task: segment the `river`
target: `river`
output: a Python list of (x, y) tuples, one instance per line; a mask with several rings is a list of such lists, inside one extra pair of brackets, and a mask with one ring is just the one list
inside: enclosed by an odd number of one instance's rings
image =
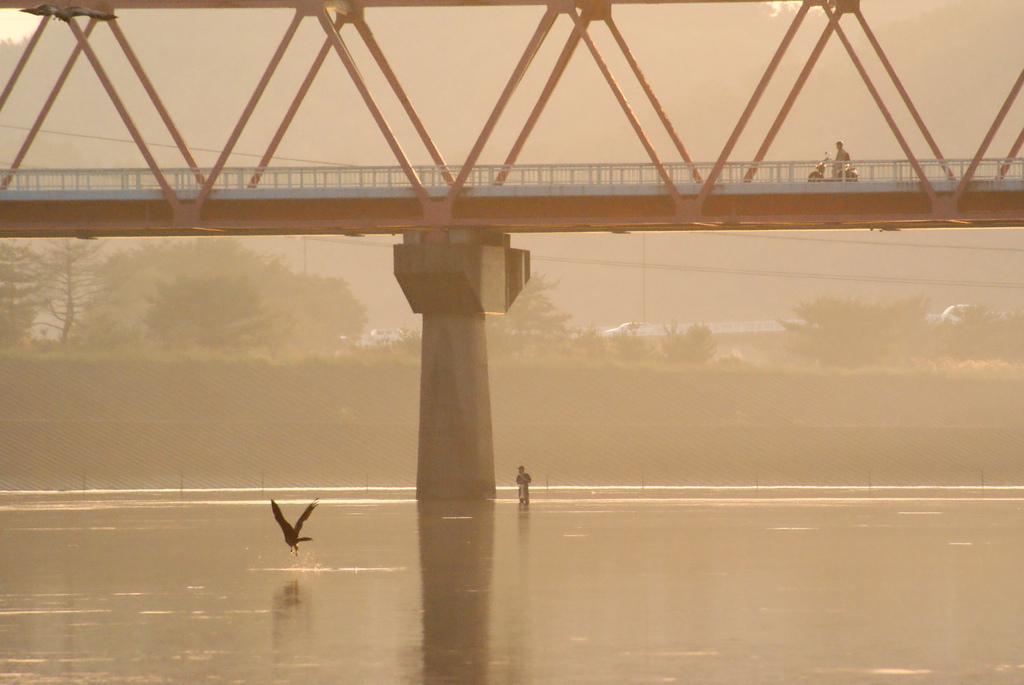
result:
[[(417, 505), (409, 490), (217, 490), (0, 493), (0, 683), (384, 683), (555, 684), (578, 683), (1021, 683), (1024, 678), (1024, 493), (1018, 489), (637, 489), (535, 488), (532, 504), (522, 509), (505, 489), (496, 503)], [(313, 538), (291, 556), (268, 504), (273, 496), (292, 522), (314, 496), (321, 501), (301, 532)]]

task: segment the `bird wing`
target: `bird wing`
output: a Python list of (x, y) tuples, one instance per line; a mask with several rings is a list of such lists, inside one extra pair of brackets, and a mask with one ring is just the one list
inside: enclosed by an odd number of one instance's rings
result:
[(38, 16), (52, 17), (58, 9), (56, 6), (48, 4), (43, 4), (35, 7), (22, 9), (20, 11)]
[(318, 498), (311, 503), (307, 507), (296, 523), (294, 530), (296, 535), (298, 535), (304, 522), (307, 520), (318, 503)]
[(275, 501), (271, 499), (271, 503), (274, 515), (285, 536), (286, 540), (290, 540), (290, 538), (295, 536), (296, 532), (284, 517), (279, 507)]
[(65, 12), (67, 16), (71, 17), (80, 16), (84, 16), (103, 21), (107, 21), (117, 18), (112, 13), (75, 6), (66, 9)]

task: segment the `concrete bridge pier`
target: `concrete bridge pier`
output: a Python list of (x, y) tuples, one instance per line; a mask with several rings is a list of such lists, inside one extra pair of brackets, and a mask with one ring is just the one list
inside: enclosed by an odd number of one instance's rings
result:
[(510, 248), (509, 235), (484, 229), (453, 229), (443, 233), (406, 232), (404, 243), (394, 246), (394, 273), (414, 312), (423, 315), (417, 490), (418, 500), (490, 500), (496, 495), (485, 321), (485, 314), (505, 314), (529, 278), (529, 251)]

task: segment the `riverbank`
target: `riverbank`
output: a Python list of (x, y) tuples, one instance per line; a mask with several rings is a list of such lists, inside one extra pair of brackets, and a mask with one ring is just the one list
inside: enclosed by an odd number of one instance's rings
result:
[[(498, 363), (490, 369), (495, 453), (499, 485), (522, 462), (533, 475), (536, 485), (797, 486), (1010, 486), (1024, 484), (1024, 418), (1019, 410), (1024, 378), (889, 370), (833, 373), (745, 368), (586, 366)], [(341, 359), (274, 363), (258, 360), (94, 360), (23, 358), (0, 360), (4, 391), (0, 397), (0, 489), (188, 488), (195, 487), (411, 486), (415, 483), (419, 370), (415, 364), (388, 360), (370, 364)]]

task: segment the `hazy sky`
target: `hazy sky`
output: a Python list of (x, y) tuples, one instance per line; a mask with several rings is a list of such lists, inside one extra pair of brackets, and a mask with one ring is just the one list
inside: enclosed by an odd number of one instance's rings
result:
[(0, 10), (0, 40), (13, 41), (17, 41), (31, 34), (38, 24), (39, 19), (35, 17), (21, 13), (15, 10)]
[[(697, 160), (715, 160), (789, 23), (794, 3), (705, 3), (617, 7), (614, 18), (691, 155)], [(971, 157), (1017, 72), (1024, 51), (1015, 33), (1021, 11), (1005, 0), (863, 0), (864, 11), (947, 157)], [(367, 10), (367, 20), (448, 164), (465, 160), (540, 17), (541, 7)], [(136, 10), (118, 20), (201, 164), (214, 163), (292, 14), (288, 11), (205, 10), (183, 11)], [(772, 149), (768, 159), (817, 159), (841, 136), (855, 158), (889, 159), (903, 155), (837, 39), (832, 39)], [(648, 157), (587, 50), (578, 49), (521, 155), (521, 163), (646, 162)], [(330, 56), (277, 154), (280, 163), (396, 164), (394, 157), (336, 57)], [(24, 163), (30, 166), (145, 166), (83, 59), (46, 122), (47, 130)], [(238, 144), (230, 165), (251, 164), (267, 144), (324, 36), (315, 21), (306, 19)], [(480, 161), (500, 164), (523, 125), (571, 28), (570, 20), (560, 17), (506, 109)], [(72, 42), (69, 33), (54, 22), (0, 118), (6, 127), (29, 127)], [(163, 164), (179, 166), (183, 163), (138, 85), (108, 32), (101, 27), (91, 40), (123, 97), (133, 103), (132, 114)], [(751, 157), (825, 23), (820, 10), (813, 10), (732, 156), (739, 161)], [(352, 28), (342, 33), (407, 155), (415, 163), (430, 163), (428, 154)], [(662, 159), (679, 158), (605, 27), (595, 23), (591, 32)], [(928, 152), (852, 17), (846, 29), (912, 146), (922, 155)], [(0, 36), (34, 27), (37, 21), (14, 10), (0, 11)], [(10, 72), (19, 50), (0, 46), (0, 79)], [(17, 135), (0, 142), (0, 163), (14, 156)]]

